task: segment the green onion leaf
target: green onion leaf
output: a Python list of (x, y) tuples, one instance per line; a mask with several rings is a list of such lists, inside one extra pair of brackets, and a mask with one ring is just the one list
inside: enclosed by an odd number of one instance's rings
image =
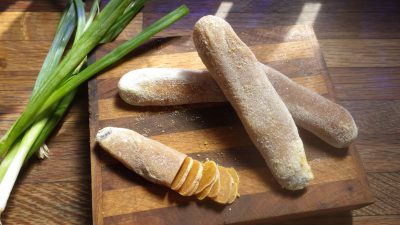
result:
[(49, 51), (45, 59), (41, 69), (36, 80), (32, 95), (36, 94), (36, 93), (43, 85), (59, 63), (64, 52), (68, 42), (75, 28), (75, 22), (76, 16), (74, 6), (74, 4), (69, 4), (66, 11), (63, 14), (58, 25), (55, 36)]
[(76, 44), (72, 48), (57, 67), (55, 71), (41, 87), (40, 94), (33, 95), (25, 110), (13, 125), (1, 139), (0, 142), (0, 156), (7, 152), (12, 143), (35, 121), (33, 119), (47, 99), (56, 89), (61, 82), (72, 72), (73, 72), (86, 56), (98, 43), (115, 21), (123, 12), (130, 2), (130, 0), (112, 0), (107, 5), (80, 38)]
[(122, 44), (103, 57), (92, 64), (75, 76), (72, 77), (68, 80), (49, 97), (41, 109), (39, 114), (45, 113), (48, 108), (64, 96), (75, 89), (81, 84), (102, 70), (119, 60), (133, 50), (149, 39), (157, 33), (171, 25), (182, 17), (189, 13), (189, 9), (184, 5), (182, 5), (153, 24), (144, 30), (134, 38)]
[(114, 40), (125, 28), (130, 22), (132, 19), (140, 10), (144, 5), (146, 1), (147, 0), (136, 0), (129, 5), (125, 11), (122, 16), (119, 17), (115, 23), (105, 35), (100, 42), (101, 43), (106, 43)]

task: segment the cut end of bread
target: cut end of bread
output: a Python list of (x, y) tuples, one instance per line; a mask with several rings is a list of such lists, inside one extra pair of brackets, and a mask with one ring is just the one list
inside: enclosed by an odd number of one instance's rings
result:
[(199, 183), (202, 176), (203, 167), (201, 163), (199, 161), (195, 160), (193, 162), (192, 168), (191, 168), (186, 180), (184, 182), (182, 186), (177, 192), (183, 196), (188, 196), (192, 195), (197, 188)]
[(190, 157), (186, 157), (178, 173), (174, 179), (173, 183), (172, 181), (171, 189), (176, 191), (179, 190), (187, 178), (188, 175), (192, 167), (193, 163), (193, 159)]
[(108, 137), (109, 137), (110, 133), (111, 135), (112, 129), (111, 127), (107, 127), (105, 128), (104, 128), (98, 131), (98, 132), (96, 136), (96, 141), (99, 142), (100, 142)]
[(234, 198), (232, 201), (233, 194), (236, 198), (235, 188), (235, 184), (234, 180), (228, 171), (228, 169), (221, 166), (218, 167), (220, 174), (220, 181), (221, 187), (217, 195), (211, 199), (221, 204), (226, 204), (230, 202), (231, 201), (233, 202)]
[(204, 163), (203, 164), (203, 172), (202, 177), (200, 181), (199, 185), (195, 193), (195, 194), (199, 194), (201, 192), (206, 188), (212, 185), (212, 184), (215, 180), (217, 178), (218, 168), (217, 164), (213, 161), (208, 161)]
[(155, 183), (170, 187), (180, 168), (186, 156), (186, 155), (168, 147), (159, 142), (147, 138), (132, 130), (114, 127), (107, 127), (100, 130), (96, 136), (97, 141), (102, 148), (112, 156), (118, 160), (128, 168), (148, 180)]

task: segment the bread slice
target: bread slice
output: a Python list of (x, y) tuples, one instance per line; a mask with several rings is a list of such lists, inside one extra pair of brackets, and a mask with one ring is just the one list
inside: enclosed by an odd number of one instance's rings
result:
[(207, 162), (203, 163), (203, 174), (198, 187), (195, 193), (195, 194), (199, 194), (201, 192), (207, 187), (211, 185), (214, 181), (217, 175), (218, 168), (217, 164), (213, 161), (205, 161)]
[(178, 191), (178, 193), (184, 196), (188, 196), (193, 192), (195, 191), (198, 186), (199, 183), (202, 176), (203, 167), (201, 163), (199, 161), (195, 160), (194, 159), (192, 167), (185, 181), (182, 186)]
[(240, 197), (240, 195), (238, 191), (238, 189), (240, 181), (239, 177), (235, 169), (231, 167), (232, 168), (228, 168), (228, 171), (232, 177), (236, 185), (235, 184), (236, 188), (235, 187), (236, 191), (235, 195), (238, 197)]
[(212, 198), (215, 201), (219, 203), (224, 204), (228, 203), (232, 194), (234, 187), (234, 181), (232, 177), (226, 168), (219, 166), (220, 176), (220, 184), (221, 186), (220, 190), (216, 196)]
[(188, 175), (192, 167), (193, 163), (193, 159), (190, 157), (186, 157), (180, 169), (171, 186), (171, 189), (176, 191), (179, 190), (187, 178)]
[(218, 164), (216, 167), (214, 180), (203, 190), (195, 196), (200, 200), (201, 200), (209, 196), (212, 190), (216, 191), (215, 192), (219, 191), (220, 183), (219, 185), (220, 179), (220, 175), (218, 167)]

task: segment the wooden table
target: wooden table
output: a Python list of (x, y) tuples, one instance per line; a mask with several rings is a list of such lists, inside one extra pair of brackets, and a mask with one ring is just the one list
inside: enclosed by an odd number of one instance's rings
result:
[[(235, 27), (258, 27), (303, 24), (311, 24), (314, 28), (325, 58), (338, 100), (352, 113), (360, 129), (359, 137), (356, 143), (368, 175), (370, 185), (376, 197), (376, 203), (361, 209), (338, 214), (314, 217), (283, 223), (310, 224), (399, 224), (400, 220), (400, 52), (400, 2), (396, 0), (378, 1), (306, 1), (250, 1), (229, 0), (225, 1), (201, 0), (185, 1), (192, 12), (187, 18), (179, 22), (161, 35), (189, 34), (195, 21), (202, 16), (208, 14), (217, 14), (225, 17)], [(4, 224), (91, 224), (91, 207), (87, 86), (83, 85), (67, 117), (48, 143), (51, 150), (50, 159), (41, 162), (36, 160), (22, 171), (3, 217)], [(64, 9), (65, 1), (38, 0), (1, 0), (0, 9), (0, 134), (4, 133), (22, 110), (30, 94), (35, 78), (50, 45), (60, 13)], [(140, 26), (154, 20), (177, 6), (177, 1), (153, 1), (146, 6), (142, 12), (131, 25)]]

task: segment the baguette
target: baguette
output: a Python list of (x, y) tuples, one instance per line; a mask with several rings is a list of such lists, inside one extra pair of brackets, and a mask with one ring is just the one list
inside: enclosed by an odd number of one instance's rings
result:
[[(212, 161), (208, 161), (204, 163), (194, 160), (188, 156), (158, 142), (145, 137), (129, 129), (110, 127), (106, 127), (98, 132), (96, 137), (97, 141), (101, 147), (121, 162), (128, 168), (132, 170), (146, 179), (152, 182), (166, 186), (184, 196), (188, 196), (197, 195), (199, 200), (223, 194), (220, 188), (220, 177), (218, 168), (225, 168), (221, 166), (217, 167), (216, 163)], [(230, 204), (236, 198), (236, 194), (229, 199)], [(228, 171), (238, 174), (231, 167)], [(213, 200), (220, 203), (228, 203), (220, 200)], [(227, 190), (229, 187), (223, 185), (223, 190)], [(219, 188), (214, 188), (216, 182)], [(236, 187), (239, 183), (235, 182)]]
[(219, 102), (226, 101), (218, 86), (215, 84), (214, 80), (207, 76), (208, 72), (199, 70), (190, 70), (190, 76), (185, 70), (181, 69), (151, 68), (145, 68), (143, 69), (133, 70), (122, 76), (118, 83), (119, 96), (127, 103), (138, 106), (161, 105), (165, 106), (170, 105), (179, 105), (191, 103), (206, 102)]
[[(124, 75), (119, 82), (119, 94), (123, 100), (129, 104), (139, 106), (161, 106), (190, 104), (210, 102), (223, 102), (227, 101), (221, 90), (211, 76), (208, 71), (185, 69), (165, 68), (145, 68), (131, 71)], [(356, 125), (351, 115), (346, 109), (330, 100), (323, 97), (317, 93), (301, 85), (294, 82), (288, 77), (276, 70), (266, 65), (259, 63), (266, 75), (288, 109), (297, 125), (311, 132), (329, 144), (337, 148), (341, 148), (348, 147), (357, 136), (358, 130)]]
[(264, 158), (271, 172), (282, 187), (291, 190), (303, 189), (314, 178), (306, 159), (303, 145), (292, 117), (288, 110), (268, 79), (251, 50), (242, 42), (227, 22), (220, 18), (213, 16), (204, 16), (195, 25), (193, 35), (194, 44), (201, 59), (229, 102), (234, 108), (251, 139)]
[(128, 168), (150, 181), (155, 183), (170, 187), (180, 168), (187, 156), (158, 142), (145, 137), (132, 130), (122, 128), (110, 127), (106, 127), (98, 132), (97, 137), (97, 141), (101, 147), (122, 163)]

